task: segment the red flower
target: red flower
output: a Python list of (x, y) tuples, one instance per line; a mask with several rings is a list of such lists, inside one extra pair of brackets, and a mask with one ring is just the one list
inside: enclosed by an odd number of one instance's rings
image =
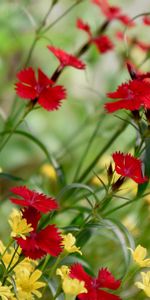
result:
[(78, 29), (85, 31), (88, 35), (90, 40), (92, 37), (91, 29), (89, 25), (90, 24), (84, 23), (84, 21), (82, 19), (77, 19), (76, 25)]
[(150, 16), (144, 16), (143, 19), (143, 23), (148, 26), (150, 25)]
[(61, 66), (63, 67), (67, 66), (71, 66), (78, 69), (85, 69), (85, 64), (80, 60), (76, 57), (72, 55), (67, 53), (61, 49), (51, 46), (47, 46), (47, 47), (56, 57), (60, 62)]
[(82, 265), (77, 263), (77, 264), (72, 265), (70, 273), (70, 278), (75, 278), (81, 281), (85, 281), (85, 288), (86, 288), (88, 292), (87, 293), (83, 293), (78, 295), (78, 299), (83, 300), (110, 300), (122, 300), (119, 296), (112, 294), (107, 291), (103, 290), (103, 288), (114, 290), (117, 290), (120, 286), (121, 282), (120, 280), (116, 280), (113, 276), (108, 270), (103, 268), (99, 270), (98, 277), (94, 278), (87, 274), (84, 270), (82, 266)]
[(113, 49), (114, 47), (113, 43), (111, 41), (107, 35), (101, 35), (101, 36), (94, 38), (92, 39), (94, 40), (92, 40), (94, 44), (95, 44), (98, 49), (100, 53), (104, 53), (108, 52), (108, 51)]
[(150, 44), (140, 41), (136, 40), (135, 43), (135, 45), (145, 52), (150, 51)]
[(41, 212), (46, 213), (50, 211), (54, 210), (58, 208), (58, 204), (57, 204), (56, 200), (51, 197), (47, 197), (46, 195), (33, 191), (24, 186), (20, 186), (18, 187), (14, 187), (11, 189), (11, 193), (12, 192), (18, 196), (19, 196), (23, 199), (15, 198), (10, 198), (11, 202), (23, 206), (32, 207)]
[(120, 8), (116, 6), (110, 6), (107, 0), (91, 0), (93, 4), (95, 4), (99, 7), (101, 11), (109, 21), (116, 19), (120, 20), (123, 24), (130, 26), (133, 26), (134, 24), (133, 20), (131, 18), (124, 14), (122, 14), (122, 12)]
[(82, 19), (78, 19), (77, 22), (77, 28), (79, 28), (79, 29), (84, 31), (88, 34), (89, 38), (89, 43), (94, 43), (101, 54), (102, 53), (106, 53), (108, 51), (113, 49), (114, 47), (114, 46), (112, 42), (108, 36), (106, 35), (101, 35), (97, 37), (92, 37), (92, 33), (89, 25), (88, 24), (83, 22)]
[(25, 256), (33, 259), (37, 259), (42, 257), (46, 255), (47, 253), (53, 256), (58, 256), (59, 254), (62, 250), (62, 238), (58, 230), (55, 226), (56, 225), (49, 225), (43, 229), (38, 231), (37, 229), (39, 221), (41, 216), (39, 212), (34, 208), (33, 207), (29, 207), (22, 210), (23, 216), (27, 221), (27, 223), (32, 225), (33, 229), (33, 231), (27, 236), (25, 240), (21, 238), (15, 238), (17, 242), (21, 248)]
[(17, 74), (17, 78), (20, 80), (15, 85), (16, 93), (22, 98), (30, 99), (31, 101), (35, 100), (45, 109), (50, 111), (58, 109), (60, 105), (62, 100), (66, 98), (66, 92), (63, 86), (54, 86), (54, 82), (50, 79), (39, 69), (38, 70), (38, 79), (36, 79), (35, 74), (35, 73), (31, 67), (29, 68), (21, 71)]
[(115, 163), (115, 171), (122, 176), (125, 177), (131, 178), (133, 180), (137, 183), (141, 184), (147, 181), (148, 181), (148, 179), (147, 177), (142, 175), (142, 162), (141, 160), (134, 157), (130, 154), (126, 154), (118, 152), (112, 154), (112, 156)]
[(21, 248), (25, 256), (30, 258), (33, 259), (38, 259), (46, 255), (47, 254), (49, 254), (53, 256), (58, 256), (62, 250), (61, 243), (62, 245), (62, 238), (55, 225), (48, 225), (47, 227), (37, 232), (35, 230), (31, 232), (29, 236), (25, 240), (21, 238), (16, 238), (17, 242)]
[(114, 99), (121, 99), (118, 101), (110, 103), (106, 103), (105, 106), (106, 110), (110, 113), (122, 109), (126, 109), (131, 111), (135, 110), (139, 110), (143, 105), (146, 108), (150, 108), (150, 83), (143, 80), (133, 79), (135, 80), (131, 80), (127, 83), (120, 85), (116, 91), (107, 94), (108, 97)]
[(38, 225), (39, 219), (40, 221), (41, 216), (40, 212), (35, 209), (36, 208), (30, 207), (26, 207), (28, 208), (23, 208), (22, 210), (22, 214), (23, 218), (25, 218), (27, 222), (27, 224), (31, 224), (34, 231), (36, 231), (36, 229)]

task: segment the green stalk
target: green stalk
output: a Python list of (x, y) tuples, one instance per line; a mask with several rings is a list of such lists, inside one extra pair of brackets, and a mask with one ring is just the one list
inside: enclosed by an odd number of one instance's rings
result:
[(2, 144), (0, 146), (0, 152), (2, 151), (5, 146), (12, 136), (21, 123), (23, 122), (25, 118), (29, 113), (32, 109), (32, 107), (30, 106), (28, 106), (27, 110), (26, 110), (21, 118), (14, 127), (13, 129), (12, 127), (12, 129), (7, 137), (4, 141), (4, 143), (2, 139)]
[(78, 173), (79, 174), (82, 167), (84, 161), (93, 143), (99, 129), (100, 125), (101, 125), (103, 120), (106, 116), (104, 113), (102, 116), (96, 124), (96, 127), (95, 127), (93, 132), (84, 151), (79, 161), (79, 163), (76, 170), (74, 178), (73, 182), (74, 181), (76, 181), (78, 177)]
[(106, 144), (100, 151), (95, 158), (91, 163), (86, 169), (83, 173), (78, 179), (78, 182), (83, 182), (84, 180), (88, 175), (94, 167), (101, 157), (109, 148), (120, 135), (121, 134), (122, 134), (125, 129), (126, 129), (128, 125), (129, 124), (125, 122), (113, 135), (111, 138)]

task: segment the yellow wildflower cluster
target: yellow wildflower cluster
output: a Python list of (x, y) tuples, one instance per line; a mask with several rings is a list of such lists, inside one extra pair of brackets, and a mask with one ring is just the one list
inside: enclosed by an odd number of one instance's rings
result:
[(31, 274), (26, 268), (22, 268), (22, 269), (15, 271), (15, 275), (14, 279), (16, 284), (16, 288), (17, 292), (16, 293), (19, 300), (30, 300), (34, 299), (33, 296), (34, 295), (39, 298), (43, 297), (42, 296), (41, 292), (38, 291), (40, 288), (45, 286), (45, 283), (37, 280), (41, 277), (42, 273), (40, 270), (34, 270)]
[(58, 268), (56, 272), (56, 275), (59, 275), (61, 277), (62, 283), (62, 288), (65, 294), (67, 294), (77, 296), (79, 294), (83, 293), (87, 293), (87, 290), (84, 285), (84, 281), (80, 281), (77, 279), (73, 279), (69, 277), (70, 269), (68, 268), (69, 267), (64, 265), (60, 267), (62, 268)]
[[(42, 296), (41, 291), (40, 293), (39, 289), (45, 286), (45, 283), (41, 281), (38, 281), (42, 274), (43, 273), (39, 270), (35, 269), (37, 265), (37, 262), (31, 259), (27, 258), (24, 259), (15, 266), (14, 265), (16, 264), (19, 258), (20, 252), (21, 254), (21, 249), (19, 248), (16, 253), (16, 251), (13, 247), (9, 247), (8, 251), (6, 248), (0, 240), (0, 249), (1, 259), (6, 268), (8, 267), (11, 262), (11, 267), (13, 267), (14, 266), (13, 273), (13, 281), (15, 282), (16, 290), (15, 288), (15, 293), (12, 292), (13, 288), (11, 284), (12, 282), (10, 278), (8, 281), (8, 286), (2, 286), (2, 284), (0, 281), (0, 295), (2, 299), (3, 300), (33, 300), (35, 296), (39, 298), (43, 297)], [(12, 256), (13, 258), (14, 256), (13, 261), (12, 260)]]
[(145, 273), (143, 272), (141, 272), (142, 280), (144, 282), (136, 282), (135, 285), (140, 289), (144, 290), (145, 294), (149, 297), (150, 297), (150, 271), (149, 271)]
[(11, 287), (7, 286), (2, 286), (2, 284), (0, 281), (0, 296), (2, 300), (12, 300), (17, 299), (13, 296), (15, 295), (11, 292)]
[(26, 235), (33, 230), (31, 224), (27, 224), (27, 220), (24, 218), (22, 218), (22, 213), (16, 209), (13, 209), (12, 213), (10, 214), (9, 219), (8, 221), (10, 225), (12, 230), (11, 235), (11, 237), (20, 237), (24, 239), (26, 239)]
[[(150, 258), (146, 258), (147, 254), (147, 249), (143, 247), (140, 245), (138, 245), (134, 251), (131, 249), (130, 249), (132, 254), (133, 260), (141, 267), (150, 267)], [(135, 284), (138, 288), (143, 290), (148, 297), (150, 297), (150, 271), (146, 272), (141, 272), (142, 280), (142, 282), (136, 282)]]

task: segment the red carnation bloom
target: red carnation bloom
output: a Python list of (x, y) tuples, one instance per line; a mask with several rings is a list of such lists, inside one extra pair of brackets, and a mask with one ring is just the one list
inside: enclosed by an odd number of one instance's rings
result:
[(116, 6), (110, 6), (107, 0), (91, 0), (93, 4), (95, 4), (99, 7), (101, 11), (109, 21), (116, 19), (120, 20), (123, 24), (130, 26), (133, 26), (134, 24), (133, 20), (131, 18), (124, 14), (122, 14), (122, 12), (120, 8)]
[(21, 248), (25, 256), (30, 258), (33, 259), (38, 259), (46, 255), (47, 254), (49, 254), (53, 256), (58, 256), (62, 250), (62, 238), (55, 225), (48, 225), (47, 227), (43, 229), (38, 232), (32, 231), (28, 237), (27, 236), (25, 240), (21, 238), (16, 238), (17, 242)]
[(42, 257), (46, 255), (47, 253), (53, 256), (58, 256), (59, 254), (62, 250), (62, 238), (58, 230), (55, 226), (56, 225), (49, 225), (43, 229), (38, 231), (37, 229), (39, 221), (41, 216), (39, 212), (34, 208), (33, 207), (29, 207), (22, 210), (23, 216), (27, 221), (27, 223), (32, 225), (33, 229), (33, 231), (27, 236), (25, 240), (21, 238), (16, 238), (17, 243), (18, 243), (22, 250), (25, 256), (33, 259), (37, 259)]
[(102, 35), (100, 36), (95, 38), (94, 37), (92, 41), (96, 46), (100, 53), (104, 53), (108, 52), (108, 51), (113, 49), (114, 47), (113, 43), (111, 41), (107, 35)]
[(88, 23), (86, 23), (81, 19), (79, 19), (81, 18), (77, 19), (76, 25), (78, 29), (85, 31), (88, 35), (90, 40), (92, 37), (91, 29)]
[(114, 46), (112, 42), (108, 36), (106, 35), (101, 35), (98, 37), (92, 37), (92, 35), (91, 30), (89, 25), (85, 23), (80, 19), (78, 19), (77, 22), (77, 28), (79, 28), (79, 29), (84, 31), (88, 34), (89, 38), (89, 42), (95, 44), (100, 53), (106, 53), (108, 51), (113, 49), (114, 47)]
[(144, 24), (148, 26), (150, 26), (150, 16), (144, 16), (143, 21)]
[(103, 288), (105, 289), (116, 290), (120, 287), (121, 281), (119, 280), (115, 280), (115, 279), (111, 273), (105, 268), (100, 269), (97, 278), (94, 278), (87, 274), (84, 270), (82, 266), (82, 265), (77, 263), (77, 264), (72, 265), (70, 272), (70, 277), (78, 279), (80, 281), (84, 281), (85, 283), (85, 288), (86, 288), (88, 292), (87, 293), (83, 293), (78, 295), (78, 299), (83, 300), (90, 300), (88, 299), (97, 300), (122, 300), (119, 296), (112, 294), (107, 291), (103, 290)]
[(150, 83), (143, 80), (133, 79), (135, 80), (131, 80), (127, 83), (120, 85), (116, 91), (107, 94), (108, 97), (114, 99), (121, 99), (118, 101), (110, 103), (106, 103), (105, 106), (106, 110), (110, 113), (122, 109), (126, 109), (131, 111), (138, 110), (139, 110), (142, 105), (146, 108), (150, 108)]
[(24, 186), (20, 186), (18, 187), (14, 187), (11, 189), (11, 193), (12, 192), (18, 196), (19, 196), (23, 199), (15, 198), (10, 198), (11, 202), (12, 202), (19, 205), (24, 206), (35, 208), (37, 210), (43, 213), (45, 213), (49, 212), (58, 208), (58, 205), (55, 199), (51, 197), (47, 197), (46, 195), (33, 191)]
[(22, 217), (26, 219), (27, 223), (27, 224), (31, 224), (34, 231), (36, 231), (36, 229), (38, 225), (39, 219), (40, 221), (41, 216), (40, 212), (35, 209), (36, 208), (30, 207), (26, 207), (28, 208), (23, 208), (22, 211)]
[(142, 162), (141, 160), (134, 157), (130, 154), (126, 154), (118, 152), (112, 154), (112, 156), (115, 163), (115, 171), (122, 176), (125, 177), (131, 178), (133, 180), (137, 183), (141, 184), (147, 181), (148, 181), (148, 179), (147, 177), (142, 175)]
[(85, 69), (85, 64), (80, 60), (76, 57), (70, 54), (69, 54), (62, 50), (58, 48), (51, 46), (47, 46), (47, 47), (56, 57), (59, 61), (62, 67), (71, 66), (78, 69)]
[(66, 98), (66, 92), (63, 86), (54, 86), (54, 82), (50, 79), (39, 69), (38, 70), (38, 79), (36, 79), (35, 74), (35, 73), (31, 67), (29, 68), (21, 71), (17, 74), (17, 78), (20, 80), (15, 85), (16, 93), (22, 98), (33, 100), (36, 100), (38, 103), (40, 105), (45, 109), (49, 111), (56, 110), (58, 109), (60, 105), (62, 100)]

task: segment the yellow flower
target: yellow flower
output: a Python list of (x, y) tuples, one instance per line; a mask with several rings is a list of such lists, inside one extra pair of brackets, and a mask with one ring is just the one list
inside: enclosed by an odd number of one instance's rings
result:
[(77, 252), (81, 254), (82, 256), (82, 252), (78, 249), (81, 249), (75, 246), (75, 244), (76, 240), (74, 236), (70, 233), (66, 234), (68, 235), (64, 235), (62, 234), (63, 241), (62, 243), (64, 247), (64, 250), (68, 252), (68, 253), (72, 253)]
[(140, 289), (144, 290), (145, 294), (149, 297), (150, 297), (150, 271), (146, 272), (148, 273), (141, 272), (142, 280), (144, 282), (136, 282), (135, 285)]
[(2, 256), (1, 258), (3, 262), (4, 263), (6, 268), (7, 268), (9, 264), (12, 259), (13, 255), (14, 257), (12, 262), (11, 262), (11, 266), (12, 266), (17, 262), (19, 258), (19, 254), (21, 253), (21, 248), (18, 249), (17, 254), (16, 252), (14, 256), (14, 254), (15, 250), (13, 247), (9, 247), (9, 248), (5, 253), (6, 248), (3, 244), (1, 240), (0, 242), (0, 253)]
[(57, 275), (61, 276), (62, 280), (67, 277), (68, 277), (70, 271), (68, 266), (64, 265), (63, 266), (62, 265), (60, 269), (59, 267), (56, 271), (56, 275)]
[(33, 230), (33, 228), (31, 226), (31, 224), (27, 224), (27, 220), (24, 218), (22, 218), (22, 213), (19, 211), (15, 209), (14, 208), (11, 214), (10, 213), (9, 221), (8, 221), (12, 229), (11, 236), (14, 237), (19, 236), (23, 238), (24, 239), (26, 239), (26, 236), (24, 236)]
[(150, 267), (150, 259), (143, 259), (146, 257), (147, 253), (147, 252), (146, 248), (145, 248), (140, 245), (138, 245), (134, 251), (130, 248), (129, 249), (131, 250), (133, 259), (140, 267)]
[(47, 177), (54, 181), (56, 181), (57, 177), (57, 174), (53, 166), (49, 164), (45, 164), (40, 168), (40, 172)]
[(16, 273), (15, 279), (17, 294), (18, 299), (21, 300), (32, 300), (34, 295), (39, 298), (43, 297), (42, 296), (41, 292), (40, 292), (37, 290), (45, 286), (45, 283), (37, 280), (41, 277), (42, 273), (40, 270), (36, 270), (31, 274), (29, 273), (27, 269), (22, 269), (22, 271)]
[(83, 293), (87, 293), (87, 290), (84, 285), (84, 281), (80, 281), (77, 279), (73, 279), (69, 277), (69, 273), (70, 271), (68, 267), (66, 266), (62, 266), (62, 267), (57, 269), (56, 271), (56, 275), (59, 275), (61, 277), (62, 281), (62, 288), (65, 294), (73, 295), (77, 296), (79, 294)]
[(13, 299), (13, 295), (14, 296), (12, 292), (11, 291), (11, 287), (6, 286), (2, 286), (2, 284), (0, 281), (0, 296), (2, 300), (8, 300)]
[(63, 280), (62, 287), (65, 294), (74, 295), (76, 296), (82, 293), (87, 293), (87, 290), (84, 285), (84, 281), (80, 281), (77, 279), (66, 278)]
[(24, 268), (26, 270), (30, 273), (32, 273), (37, 265), (38, 263), (37, 261), (27, 258), (26, 258), (18, 264), (14, 269), (14, 272), (17, 273), (21, 272)]

